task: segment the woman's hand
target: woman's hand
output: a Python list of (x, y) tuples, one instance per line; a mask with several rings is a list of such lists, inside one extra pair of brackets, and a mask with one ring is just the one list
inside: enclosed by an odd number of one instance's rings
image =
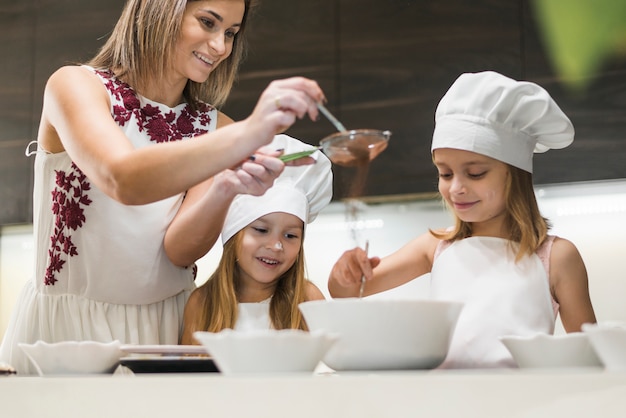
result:
[(238, 194), (248, 194), (258, 196), (262, 195), (273, 185), (274, 181), (284, 170), (285, 164), (277, 158), (263, 153), (255, 153), (239, 165), (230, 169), (224, 171), (215, 176), (215, 184), (223, 190), (227, 188), (233, 197)]
[(267, 189), (272, 186), (274, 181), (282, 172), (285, 166), (299, 166), (317, 163), (315, 159), (311, 157), (305, 157), (285, 163), (278, 158), (283, 152), (282, 150), (275, 150), (270, 148), (270, 146), (265, 146), (256, 151), (256, 152), (238, 165), (217, 175), (215, 180), (222, 183), (227, 182), (233, 189), (235, 194), (249, 194), (258, 196), (264, 194)]
[(284, 132), (298, 119), (302, 119), (307, 115), (313, 120), (317, 119), (318, 115), (317, 102), (325, 101), (325, 97), (317, 82), (303, 77), (293, 77), (291, 78), (272, 81), (261, 95), (251, 115), (243, 121), (247, 124), (247, 131), (258, 133), (252, 137), (260, 139), (257, 148), (270, 142), (274, 135)]

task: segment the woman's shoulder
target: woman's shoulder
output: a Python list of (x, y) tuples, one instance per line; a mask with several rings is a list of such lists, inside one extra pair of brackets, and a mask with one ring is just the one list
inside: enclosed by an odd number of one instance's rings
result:
[(94, 70), (89, 67), (82, 65), (66, 65), (61, 67), (60, 67), (53, 72), (49, 78), (51, 80), (77, 77), (81, 78), (84, 77), (88, 77), (93, 78)]
[(77, 65), (67, 65), (59, 68), (50, 75), (46, 84), (46, 92), (65, 93), (75, 95), (96, 90), (103, 91), (102, 87), (102, 83), (98, 78), (94, 71), (90, 71), (88, 67)]
[(216, 127), (218, 128), (229, 125), (235, 122), (234, 121), (234, 120), (222, 112), (218, 110), (217, 113), (217, 125)]

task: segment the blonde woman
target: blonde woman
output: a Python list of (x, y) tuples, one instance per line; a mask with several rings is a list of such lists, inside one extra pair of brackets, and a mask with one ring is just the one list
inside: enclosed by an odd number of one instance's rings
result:
[(56, 71), (47, 82), (36, 149), (34, 193), (34, 226), (36, 246), (35, 275), (23, 290), (0, 349), (0, 361), (13, 365), (21, 375), (36, 372), (16, 344), (36, 341), (91, 340), (143, 344), (178, 344), (184, 306), (194, 286), (194, 262), (208, 252), (217, 239), (228, 207), (237, 194), (263, 195), (284, 168), (273, 149), (260, 149), (302, 116), (317, 117), (316, 102), (325, 99), (316, 82), (298, 77), (272, 82), (261, 95), (250, 117), (235, 123), (217, 109), (228, 97), (242, 57), (252, 0), (129, 0), (112, 34), (97, 55), (85, 65), (66, 66)]

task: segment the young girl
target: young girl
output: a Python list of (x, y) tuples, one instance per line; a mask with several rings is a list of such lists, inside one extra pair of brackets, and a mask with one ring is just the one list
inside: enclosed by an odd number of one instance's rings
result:
[(536, 333), (553, 333), (557, 312), (567, 332), (580, 331), (583, 323), (596, 321), (589, 295), (587, 275), (582, 258), (572, 242), (548, 234), (549, 224), (539, 213), (532, 182), (532, 154), (554, 148), (563, 148), (573, 141), (574, 131), (570, 121), (544, 89), (530, 82), (519, 82), (493, 72), (460, 75), (439, 103), (435, 116), (436, 124), (432, 142), (432, 157), (439, 174), (439, 192), (456, 218), (456, 225), (450, 229), (426, 232), (386, 258), (369, 257), (359, 248), (345, 252), (332, 269), (329, 280), (329, 290), (333, 297), (357, 296), (362, 274), (366, 279), (365, 294), (374, 294), (397, 286), (430, 272), (432, 297), (436, 299), (463, 301), (464, 306), (455, 331), (448, 356), (442, 367), (507, 367), (516, 364), (498, 337), (505, 335), (528, 335)]
[[(239, 195), (233, 202), (228, 212), (222, 232), (223, 254), (216, 270), (207, 282), (192, 292), (185, 309), (182, 344), (198, 344), (193, 338), (193, 331), (210, 331), (215, 332), (228, 328), (239, 330), (262, 329), (307, 329), (298, 307), (299, 302), (324, 298), (320, 290), (305, 278), (303, 243), (306, 224), (312, 222), (320, 211), (329, 203), (332, 196), (332, 174), (330, 161), (321, 153), (317, 153), (316, 164), (297, 167), (286, 167), (273, 186), (262, 196)], [(285, 135), (278, 135), (272, 145), (289, 153), (311, 148)]]

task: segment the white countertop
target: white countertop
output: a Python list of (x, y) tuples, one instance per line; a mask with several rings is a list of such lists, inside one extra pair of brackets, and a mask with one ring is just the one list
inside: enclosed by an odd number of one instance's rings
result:
[(626, 417), (626, 374), (593, 369), (581, 370), (539, 370), (366, 372), (357, 373), (272, 375), (227, 377), (217, 373), (110, 375), (75, 377), (0, 377), (0, 416), (8, 418), (33, 417), (108, 417), (165, 417), (169, 418), (181, 416), (277, 418), (282, 417), (356, 417), (360, 418), (371, 417), (482, 417), (514, 418), (561, 417)]

